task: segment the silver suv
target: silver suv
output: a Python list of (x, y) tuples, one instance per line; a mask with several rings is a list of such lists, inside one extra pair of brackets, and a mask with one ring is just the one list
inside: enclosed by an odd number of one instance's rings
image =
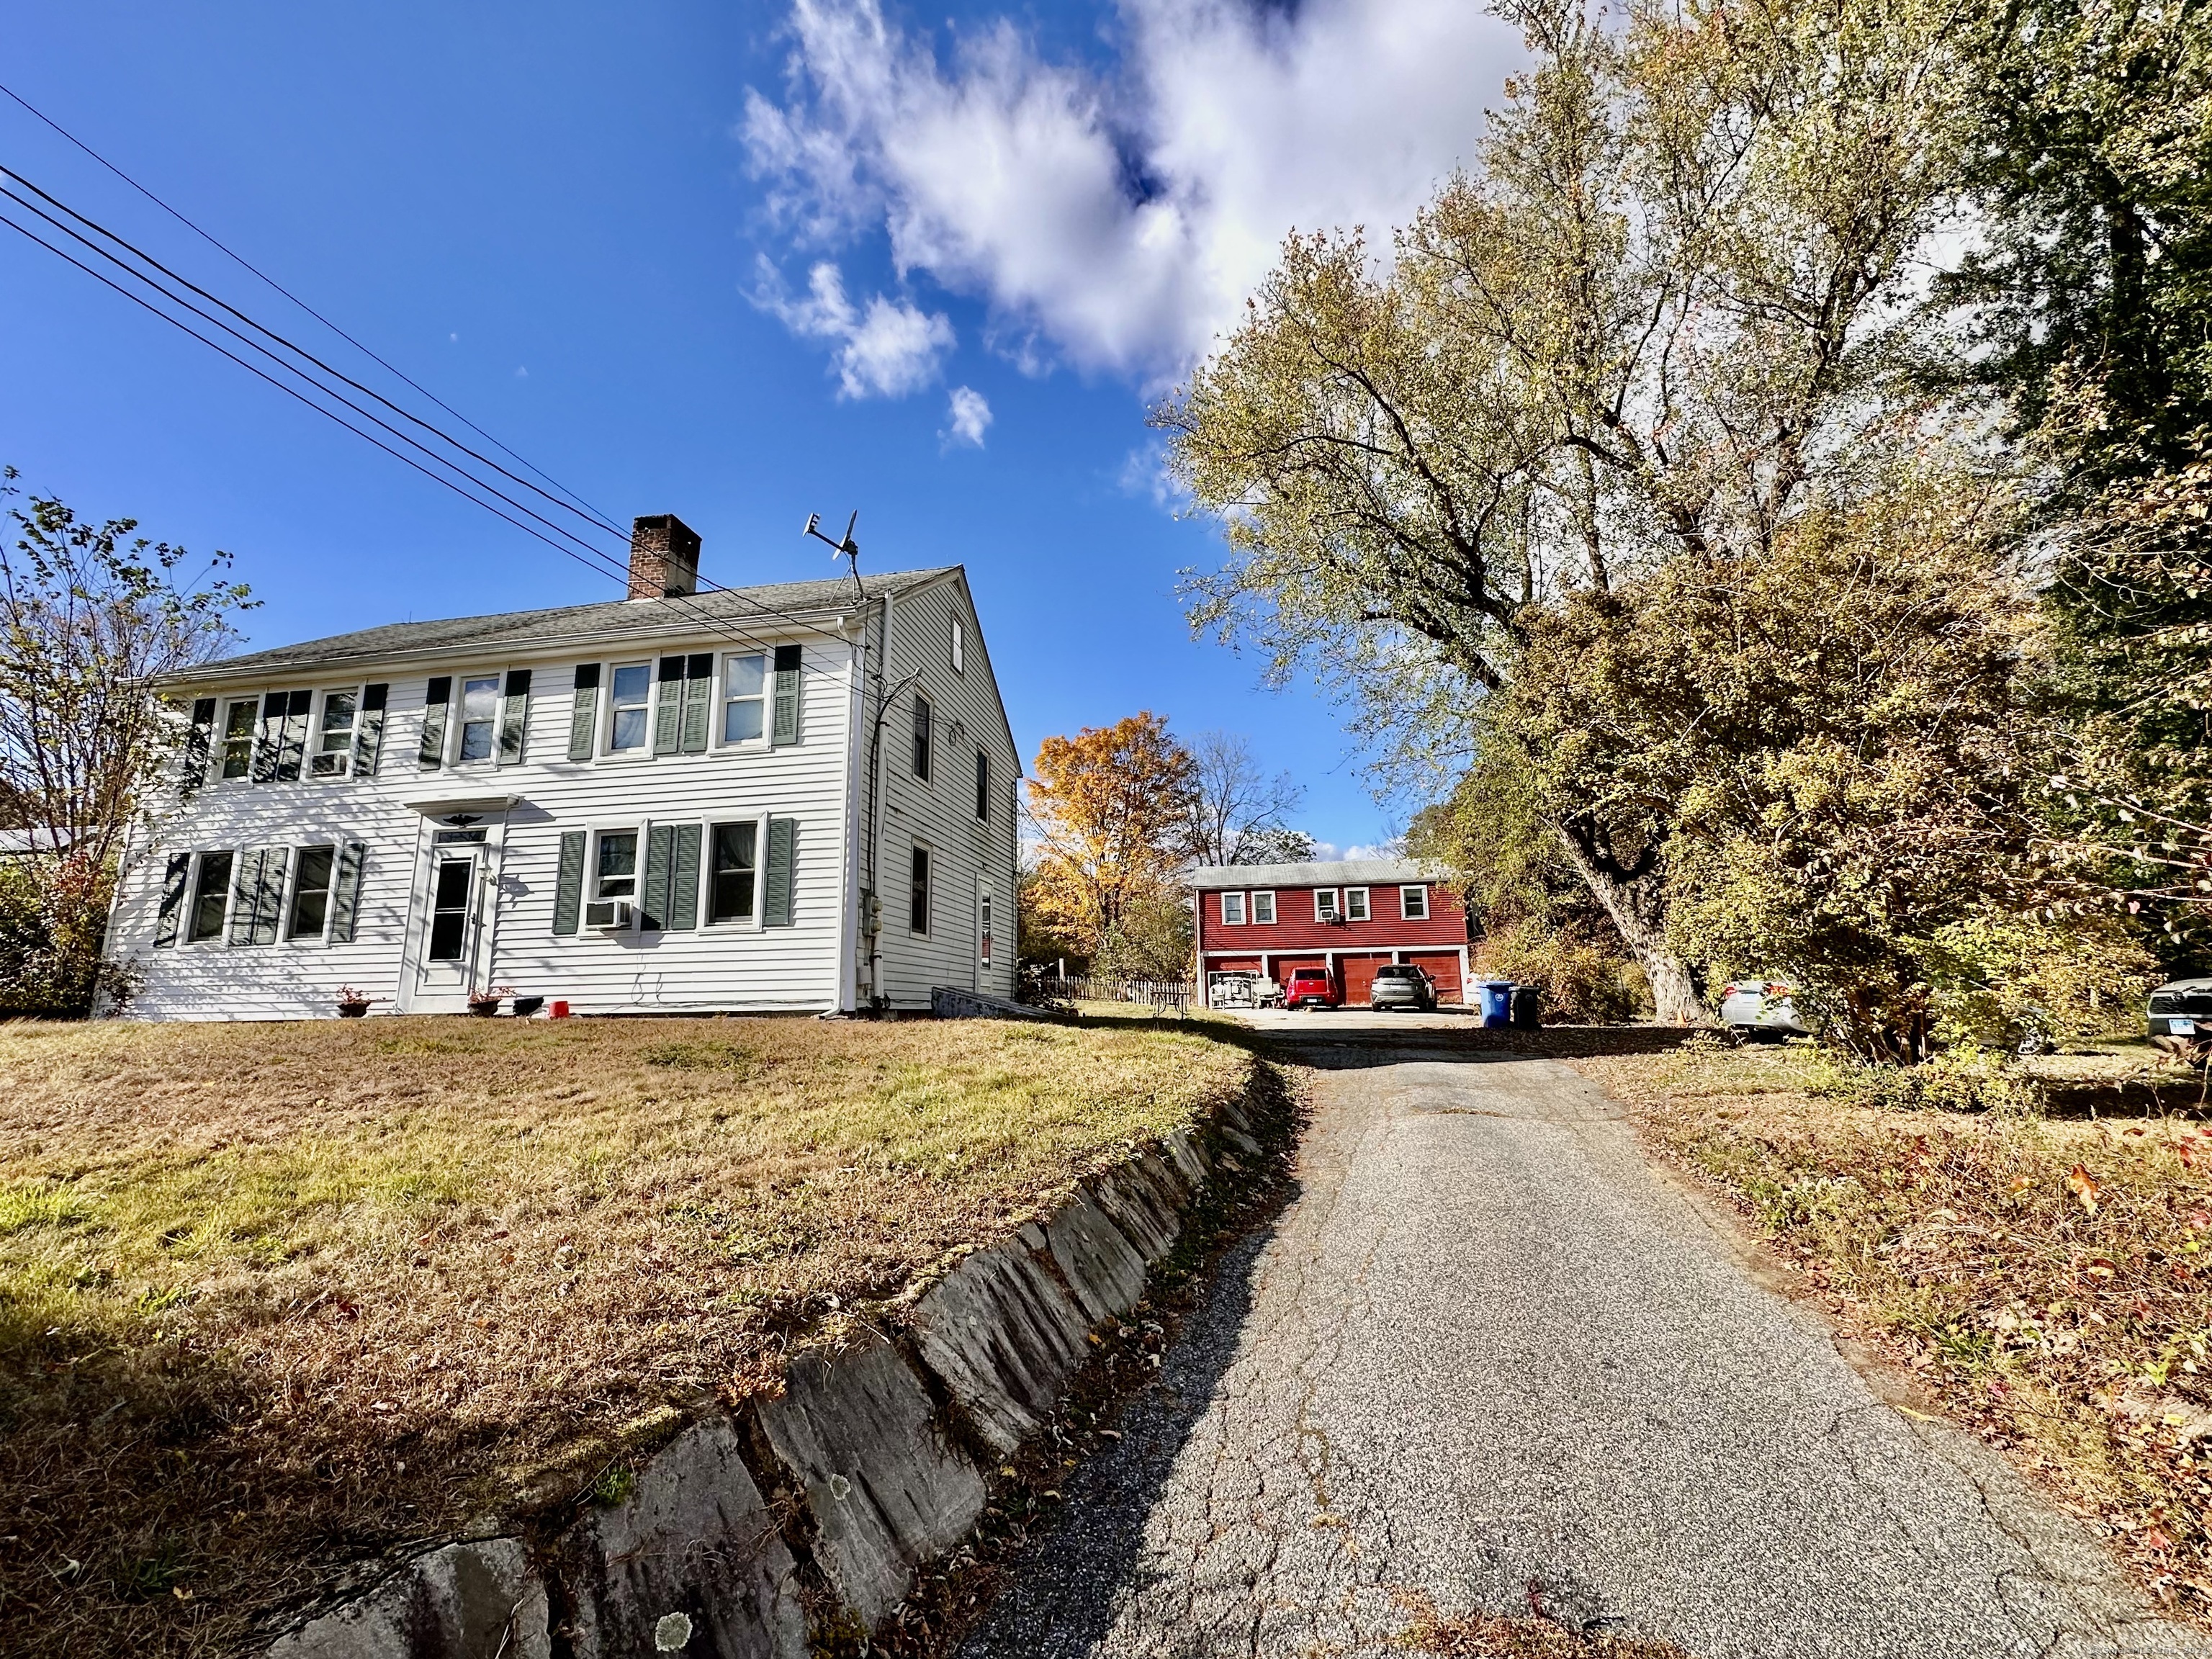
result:
[(1377, 969), (1370, 988), (1370, 1010), (1376, 1012), (1401, 1008), (1431, 1012), (1437, 1006), (1434, 982), (1425, 970), (1413, 964), (1386, 964)]

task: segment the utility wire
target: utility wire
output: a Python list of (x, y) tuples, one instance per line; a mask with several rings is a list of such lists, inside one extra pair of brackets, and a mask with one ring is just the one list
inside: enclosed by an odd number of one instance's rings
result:
[(115, 165), (7, 86), (0, 82), (0, 92), (119, 179), (356, 349), (529, 471), (620, 534), (619, 528), (609, 516), (535, 466), (428, 391)]
[[(617, 539), (627, 548), (630, 537), (597, 509), (469, 421), (142, 185), (8, 88), (0, 83), (0, 91), (136, 190), (438, 406), (530, 471), (582, 505), (580, 508), (518, 475), (333, 367), (283, 335), (265, 326), (247, 314), (182, 276), (128, 240), (59, 200), (17, 172), (0, 165), (0, 174), (19, 184), (51, 205), (92, 230), (102, 238), (125, 250), (131, 256), (172, 282), (233, 316), (250, 328), (349, 387), (391, 410), (398, 416), (561, 510), (583, 519), (593, 527)], [(295, 364), (289, 362), (220, 319), (195, 307), (190, 301), (170, 292), (114, 254), (96, 244), (31, 203), (0, 188), (0, 195), (15, 202), (108, 262), (162, 295), (163, 299), (191, 313), (222, 330), (282, 368), (335, 399), (439, 465), (462, 475), (470, 483), (566, 539), (588, 550), (589, 544), (572, 532), (507, 495), (492, 483), (471, 473), (467, 469), (393, 427), (343, 393), (316, 380)], [(741, 591), (709, 580), (702, 584), (709, 592), (728, 594), (756, 614), (827, 638), (842, 640), (842, 636), (767, 605)], [(618, 580), (627, 580), (627, 569), (595, 552), (591, 556), (605, 561), (598, 568)], [(711, 614), (690, 605), (684, 607), (692, 614), (716, 626), (726, 637), (738, 637), (720, 625), (721, 619), (712, 617)], [(511, 524), (517, 523), (507, 514), (498, 512), (465, 491), (458, 491)], [(569, 556), (576, 556), (544, 535), (532, 532), (538, 540), (545, 541)], [(184, 330), (206, 343), (216, 344), (182, 323)], [(67, 258), (63, 252), (33, 235), (31, 239)], [(338, 423), (366, 438), (369, 435), (340, 419)], [(747, 636), (744, 642), (765, 648), (764, 642)], [(398, 459), (408, 459), (392, 451), (386, 445), (377, 443)], [(21, 225), (9, 221), (11, 227), (29, 234)], [(426, 472), (426, 476), (439, 477), (441, 483), (449, 483), (438, 474)], [(79, 269), (85, 269), (88, 274), (99, 275), (79, 264)], [(174, 323), (176, 319), (155, 311)], [(243, 367), (252, 367), (234, 356)], [(310, 403), (311, 407), (322, 407)], [(671, 596), (681, 599), (683, 596)]]

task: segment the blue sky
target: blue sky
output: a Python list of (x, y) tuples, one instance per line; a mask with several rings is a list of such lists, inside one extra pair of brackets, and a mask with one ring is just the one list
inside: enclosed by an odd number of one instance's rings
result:
[[(1216, 558), (1213, 532), (1176, 518), (1159, 491), (1144, 406), (1205, 349), (1291, 225), (1396, 222), (1468, 150), (1514, 54), (1505, 32), (1457, 0), (1309, 0), (1249, 10), (1237, 0), (1126, 0), (1111, 6), (878, 9), (872, 0), (762, 4), (179, 4), (5, 5), (0, 79), (442, 398), (615, 519), (674, 510), (704, 537), (704, 574), (730, 585), (830, 574), (828, 550), (799, 535), (809, 511), (837, 525), (857, 506), (865, 569), (966, 563), (1021, 744), (1152, 708), (1182, 731), (1233, 729), (1308, 789), (1301, 828), (1336, 846), (1372, 842), (1397, 825), (1368, 793), (1334, 707), (1313, 689), (1261, 690), (1255, 664), (1188, 635), (1174, 594), (1177, 570)], [(0, 230), (0, 295), (9, 393), (0, 404), (0, 458), (87, 515), (131, 514), (161, 538), (228, 551), (265, 605), (248, 619), (257, 645), (384, 622), (609, 598), (611, 584), (421, 478), (9, 232)], [(275, 328), (343, 348), (21, 111), (0, 100), (0, 161)]]

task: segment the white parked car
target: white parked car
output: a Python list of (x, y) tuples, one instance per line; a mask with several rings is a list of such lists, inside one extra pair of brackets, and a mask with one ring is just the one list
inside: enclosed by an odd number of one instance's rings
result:
[(1793, 988), (1770, 976), (1741, 976), (1722, 987), (1721, 1020), (1732, 1034), (1741, 1036), (1768, 1034), (1781, 1036), (1810, 1035), (1790, 1000)]
[(2165, 1036), (2193, 1041), (2212, 1040), (2212, 978), (2197, 977), (2169, 981), (2153, 989), (2148, 999), (2148, 1032), (2153, 1037)]

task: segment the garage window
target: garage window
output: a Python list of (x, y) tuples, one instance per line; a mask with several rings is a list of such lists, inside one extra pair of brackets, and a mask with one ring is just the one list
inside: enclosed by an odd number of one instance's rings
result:
[(1243, 926), (1246, 921), (1245, 896), (1240, 892), (1224, 892), (1221, 896), (1221, 920), (1225, 926)]
[(1335, 889), (1314, 890), (1315, 918), (1317, 921), (1328, 922), (1339, 918), (1339, 896)]
[(1369, 890), (1363, 888), (1347, 888), (1344, 892), (1345, 915), (1348, 921), (1361, 922), (1370, 920), (1370, 899)]
[(1276, 895), (1272, 891), (1255, 891), (1249, 895), (1249, 912), (1253, 923), (1259, 925), (1273, 925), (1276, 920)]
[(1405, 886), (1401, 888), (1401, 915), (1404, 920), (1428, 920), (1429, 913), (1428, 894), (1425, 886)]

